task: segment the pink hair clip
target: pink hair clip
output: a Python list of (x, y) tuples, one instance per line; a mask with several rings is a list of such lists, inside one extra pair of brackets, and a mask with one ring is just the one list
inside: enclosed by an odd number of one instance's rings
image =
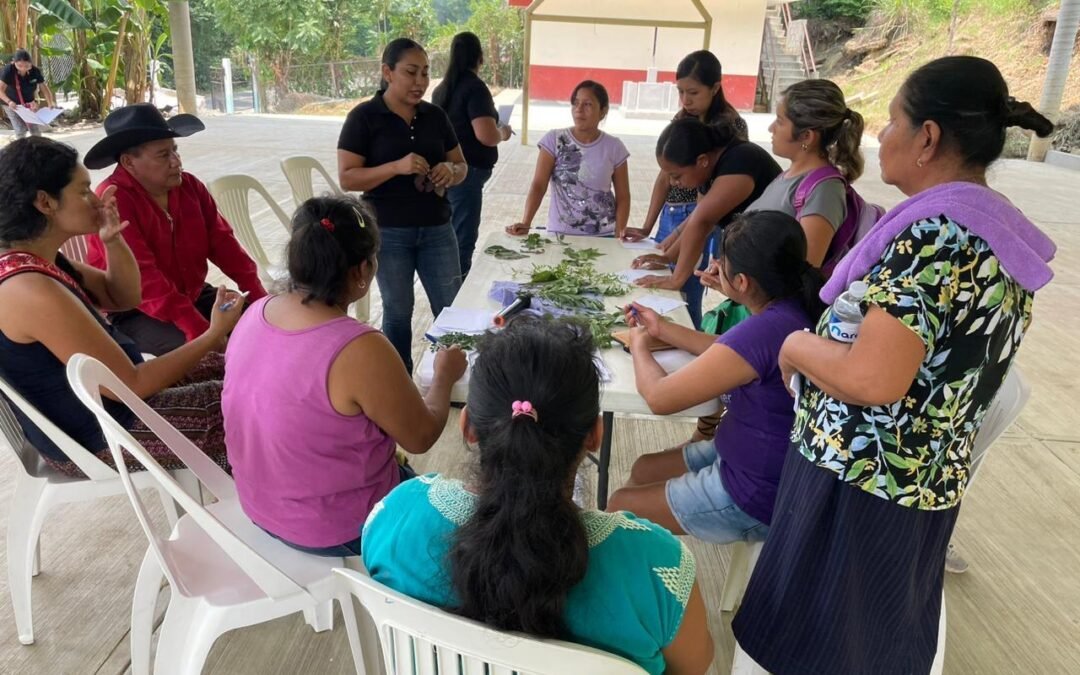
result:
[(320, 222), (321, 226), (327, 231), (332, 233), (335, 229), (334, 223), (328, 218), (323, 218)]
[(514, 401), (512, 404), (512, 419), (522, 415), (531, 417), (534, 421), (538, 422), (538, 413), (529, 401)]

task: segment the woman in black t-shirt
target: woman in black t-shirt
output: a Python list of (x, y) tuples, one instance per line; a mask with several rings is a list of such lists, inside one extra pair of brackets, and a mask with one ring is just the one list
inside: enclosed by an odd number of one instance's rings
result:
[(369, 101), (359, 104), (350, 112), (339, 136), (338, 149), (339, 182), (344, 190), (363, 191), (363, 198), (375, 211), (382, 238), (376, 277), (381, 296), (383, 311), (382, 331), (397, 350), (410, 374), (412, 370), (412, 324), (414, 275), (419, 275), (435, 316), (453, 302), (461, 282), (457, 241), (450, 220), (450, 206), (445, 196), (447, 188), (460, 184), (466, 177), (468, 168), (450, 121), (440, 108), (422, 100), (429, 84), (428, 55), (418, 43), (404, 37), (392, 41), (382, 53), (382, 89)]
[(36, 101), (37, 88), (40, 88), (50, 107), (55, 107), (55, 98), (46, 84), (43, 74), (32, 62), (29, 52), (21, 49), (16, 51), (12, 61), (0, 71), (0, 100), (11, 123), (17, 139), (25, 137), (28, 131), (31, 135), (40, 136), (42, 126), (34, 124), (28, 124), (17, 114), (16, 109), (21, 106), (33, 111), (38, 109)]
[(497, 144), (510, 138), (511, 127), (498, 124), (498, 116), (490, 90), (478, 76), (478, 70), (483, 63), (483, 53), (479, 38), (471, 32), (462, 32), (455, 36), (451, 44), (450, 59), (444, 79), (435, 89), (431, 101), (447, 113), (460, 143), (469, 168), (467, 178), (447, 192), (452, 209), (452, 221), (458, 243), (462, 276), (466, 276), (470, 270), (481, 218), (483, 187), (491, 175), (498, 158)]
[(699, 191), (698, 205), (685, 222), (661, 244), (662, 253), (639, 256), (633, 263), (634, 268), (659, 269), (675, 263), (671, 276), (649, 275), (635, 282), (640, 286), (670, 290), (679, 290), (693, 273), (701, 257), (705, 239), (717, 228), (722, 228), (762, 194), (765, 189), (781, 172), (781, 168), (767, 151), (759, 146), (739, 138), (734, 125), (722, 122), (706, 125), (694, 117), (673, 121), (662, 133), (657, 144), (657, 162), (672, 186), (695, 189)]

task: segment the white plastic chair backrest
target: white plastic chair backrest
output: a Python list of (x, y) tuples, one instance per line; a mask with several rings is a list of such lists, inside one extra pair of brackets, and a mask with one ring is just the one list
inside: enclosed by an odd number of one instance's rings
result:
[(333, 194), (341, 196), (343, 192), (321, 163), (313, 157), (305, 156), (295, 156), (281, 160), (280, 164), (292, 191), (293, 200), (296, 207), (314, 196), (314, 190), (312, 173), (316, 171), (321, 174)]
[[(76, 354), (67, 363), (68, 380), (79, 398), (97, 417), (119, 470), (120, 476), (134, 509), (161, 567), (173, 588), (186, 595), (193, 595), (187, 582), (174, 562), (169, 541), (161, 538), (152, 526), (138, 492), (125, 465), (123, 451), (127, 452), (139, 462), (158, 485), (165, 489), (186, 513), (266, 595), (274, 599), (308, 592), (246, 544), (178, 484), (128, 431), (106, 412), (101, 401), (101, 388), (107, 388), (138, 417), (192, 472), (202, 484), (221, 500), (236, 499), (235, 485), (229, 476), (204, 453), (130, 390), (102, 362), (83, 354)], [(187, 551), (188, 556), (199, 552)]]
[(268, 269), (271, 263), (260, 242), (252, 220), (249, 202), (249, 191), (256, 191), (266, 202), (285, 228), (289, 230), (289, 218), (277, 203), (257, 180), (247, 175), (235, 174), (220, 177), (209, 184), (208, 189), (216, 200), (219, 210), (233, 228), (244, 247), (262, 269)]
[(470, 675), (474, 673), (560, 675), (571, 673), (588, 673), (592, 675), (640, 675), (646, 672), (637, 665), (616, 655), (572, 643), (532, 638), (521, 634), (501, 632), (474, 621), (453, 615), (396, 592), (356, 570), (336, 568), (347, 587), (371, 615), (378, 632), (388, 675)]
[(1031, 396), (1031, 388), (1023, 378), (1018, 367), (1013, 365), (1010, 369), (983, 419), (972, 448), (969, 486), (982, 464), (988, 449), (1016, 419)]
[(71, 238), (61, 245), (60, 252), (70, 261), (75, 261), (85, 263), (88, 256), (88, 245), (85, 234)]
[[(90, 480), (109, 480), (117, 478), (118, 473), (73, 439), (42, 414), (39, 410), (18, 393), (7, 381), (0, 377), (0, 389), (10, 402), (16, 407), (70, 459)], [(9, 407), (8, 403), (0, 396), (0, 426), (13, 449), (19, 455), (20, 461), (27, 472), (32, 474), (30, 467), (37, 463), (38, 458), (23, 455), (27, 452), (38, 452), (26, 440), (20, 424)]]

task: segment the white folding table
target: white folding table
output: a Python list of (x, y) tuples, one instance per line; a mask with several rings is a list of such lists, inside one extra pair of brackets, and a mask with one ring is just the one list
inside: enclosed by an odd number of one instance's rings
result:
[[(488, 246), (501, 245), (516, 252), (521, 246), (522, 238), (494, 232), (478, 248), (476, 259), (453, 304), (457, 308), (490, 310), (492, 316), (502, 308), (488, 297), (493, 283), (497, 281), (527, 282), (534, 264), (557, 264), (563, 260), (563, 245), (548, 244), (543, 252), (520, 260), (500, 260), (483, 252)], [(608, 492), (608, 475), (615, 413), (652, 415), (645, 401), (636, 390), (632, 358), (619, 346), (600, 351), (611, 379), (602, 384), (600, 406), (603, 413), (604, 435), (598, 456), (589, 455), (598, 467), (597, 504), (600, 509), (606, 508)], [(567, 236), (564, 242), (578, 249), (594, 247), (604, 254), (593, 262), (599, 271), (616, 273), (629, 269), (634, 258), (644, 251), (627, 249), (620, 241), (612, 238), (576, 237)], [(682, 297), (677, 291), (660, 291), (635, 287), (625, 296), (605, 298), (606, 308), (613, 311), (640, 297), (651, 294), (674, 298)], [(434, 353), (426, 351), (416, 370), (415, 380), (425, 392), (433, 376)], [(678, 350), (658, 353), (662, 365), (671, 372), (692, 360), (692, 355)], [(719, 407), (715, 400), (678, 412), (676, 416), (699, 417), (715, 413)], [(451, 401), (463, 402), (467, 399), (468, 378), (468, 373), (452, 387)], [(666, 315), (680, 325), (691, 326), (691, 320), (684, 305)], [(540, 229), (541, 236), (555, 240)]]

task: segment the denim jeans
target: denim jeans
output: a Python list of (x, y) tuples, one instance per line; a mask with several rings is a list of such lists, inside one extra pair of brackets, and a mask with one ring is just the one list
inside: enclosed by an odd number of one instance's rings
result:
[(718, 459), (713, 440), (689, 443), (682, 452), (689, 472), (666, 482), (666, 496), (668, 505), (675, 518), (686, 533), (707, 542), (721, 544), (737, 541), (760, 541), (766, 538), (769, 527), (743, 511), (726, 490), (721, 479), (721, 467), (722, 461)]
[(418, 275), (427, 295), (432, 311), (435, 316), (452, 303), (461, 284), (461, 276), (457, 240), (452, 226), (449, 222), (439, 226), (417, 227), (388, 227), (381, 230), (381, 246), (378, 256), (378, 268), (376, 278), (382, 298), (383, 314), (382, 331), (401, 357), (410, 375), (413, 369), (412, 350), (412, 320), (414, 305), (414, 277)]
[[(665, 238), (690, 216), (696, 206), (696, 202), (678, 204), (666, 203), (663, 207), (660, 215), (657, 241), (661, 241)], [(695, 328), (700, 330), (702, 315), (702, 301), (704, 289), (698, 277), (691, 275), (681, 289), (687, 303), (687, 308)], [(715, 235), (710, 235), (704, 245), (704, 253), (710, 253), (714, 250)], [(703, 255), (698, 269), (704, 270), (708, 264), (708, 255)]]
[(471, 268), (471, 264), (480, 226), (483, 196), (483, 187), (492, 175), (492, 170), (474, 167), (469, 165), (466, 179), (460, 184), (448, 190), (447, 196), (452, 208), (452, 224), (457, 238), (462, 278), (466, 276)]

